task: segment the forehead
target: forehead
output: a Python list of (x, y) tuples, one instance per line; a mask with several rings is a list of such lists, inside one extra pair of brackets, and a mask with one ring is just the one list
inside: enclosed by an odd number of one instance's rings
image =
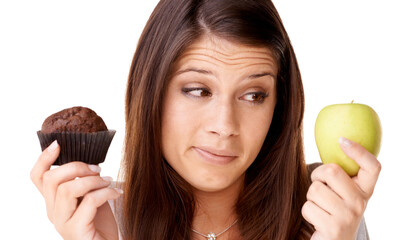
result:
[(203, 35), (187, 47), (183, 52), (179, 58), (176, 65), (179, 67), (190, 62), (206, 62), (214, 65), (233, 66), (239, 67), (248, 66), (255, 66), (268, 68), (272, 70), (275, 75), (277, 69), (277, 65), (275, 59), (271, 50), (265, 47), (255, 46), (251, 46), (231, 41), (211, 35)]

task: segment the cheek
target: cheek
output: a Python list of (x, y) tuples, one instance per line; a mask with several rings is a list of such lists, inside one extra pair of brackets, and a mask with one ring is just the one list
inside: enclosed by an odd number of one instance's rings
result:
[(248, 149), (250, 157), (252, 161), (256, 158), (264, 142), (271, 124), (273, 113), (273, 108), (267, 108), (260, 111), (252, 112), (247, 112), (243, 118), (241, 122), (241, 128), (242, 142), (244, 146), (244, 150)]
[(191, 136), (196, 128), (193, 113), (192, 111), (188, 111), (188, 107), (179, 100), (173, 97), (169, 93), (168, 100), (164, 102), (164, 105), (162, 117), (162, 140), (163, 154), (166, 159), (171, 163), (173, 159), (179, 159), (182, 153), (187, 150), (186, 147), (191, 140)]

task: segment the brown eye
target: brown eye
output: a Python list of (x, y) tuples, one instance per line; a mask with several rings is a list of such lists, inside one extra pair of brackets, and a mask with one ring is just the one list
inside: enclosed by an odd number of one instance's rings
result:
[(210, 91), (208, 89), (204, 88), (183, 88), (182, 91), (185, 95), (186, 94), (190, 96), (197, 97), (211, 97), (212, 95)]
[(258, 102), (262, 101), (264, 98), (262, 95), (258, 94), (252, 94), (251, 97), (252, 95), (252, 100)]
[(254, 103), (260, 103), (264, 102), (265, 98), (269, 96), (266, 93), (262, 92), (251, 92), (253, 93), (248, 93), (244, 95), (241, 99)]

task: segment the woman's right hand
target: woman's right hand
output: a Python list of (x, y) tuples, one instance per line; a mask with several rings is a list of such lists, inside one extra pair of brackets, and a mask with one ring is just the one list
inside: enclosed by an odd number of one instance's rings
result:
[(107, 200), (117, 199), (121, 195), (122, 191), (118, 189), (109, 188), (112, 179), (105, 177), (103, 178), (99, 176), (100, 167), (96, 165), (90, 165), (80, 162), (73, 162), (65, 164), (57, 168), (50, 170), (51, 166), (59, 155), (60, 148), (55, 140), (48, 148), (44, 150), (38, 159), (31, 172), (31, 179), (43, 196), (45, 200), (48, 217), (62, 237), (67, 240), (76, 239), (96, 240), (113, 239), (118, 239), (118, 228), (112, 212)]

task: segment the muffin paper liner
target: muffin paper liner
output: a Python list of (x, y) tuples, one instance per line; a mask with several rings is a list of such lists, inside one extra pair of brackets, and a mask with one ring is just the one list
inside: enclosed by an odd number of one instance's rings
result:
[(40, 143), (42, 151), (43, 151), (56, 139), (60, 147), (60, 152), (59, 156), (53, 165), (62, 165), (69, 162), (80, 161), (90, 164), (94, 164), (96, 165), (105, 161), (106, 154), (113, 138), (116, 132), (115, 130), (110, 130), (106, 131), (103, 131), (91, 133), (75, 133), (71, 132), (55, 133), (43, 133), (39, 130), (37, 133)]

